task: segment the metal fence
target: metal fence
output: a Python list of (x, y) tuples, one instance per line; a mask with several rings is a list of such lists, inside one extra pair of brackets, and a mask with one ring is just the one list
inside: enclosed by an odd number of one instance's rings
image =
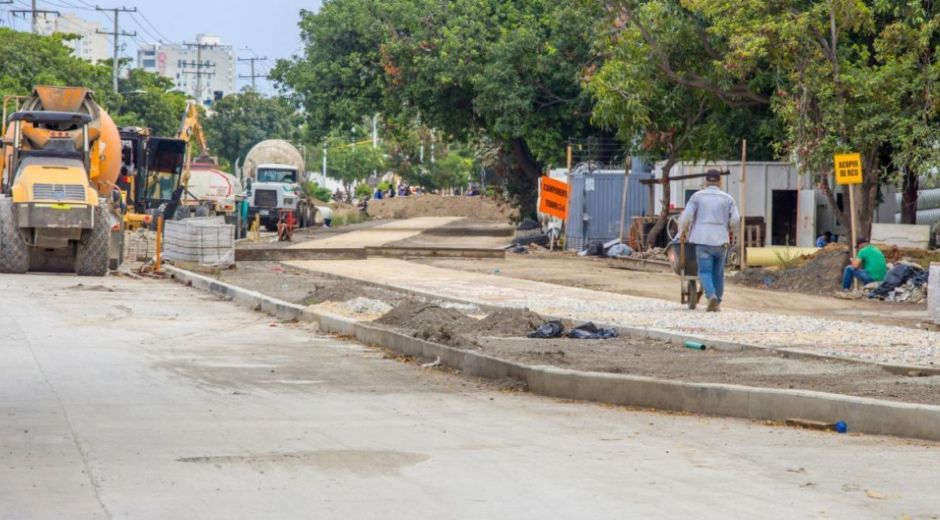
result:
[(652, 174), (644, 172), (633, 173), (627, 178), (624, 174), (624, 170), (575, 168), (570, 177), (570, 197), (568, 218), (566, 228), (566, 248), (578, 251), (593, 241), (608, 241), (620, 237), (621, 229), (621, 216), (623, 211), (624, 181), (629, 178), (625, 217), (623, 222), (625, 233), (629, 232), (632, 217), (645, 215), (648, 210), (649, 198), (648, 188), (639, 181), (651, 178)]

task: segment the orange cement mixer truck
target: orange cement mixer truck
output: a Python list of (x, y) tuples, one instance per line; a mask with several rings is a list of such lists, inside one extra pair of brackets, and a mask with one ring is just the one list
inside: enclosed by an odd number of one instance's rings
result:
[(85, 88), (38, 86), (30, 97), (4, 123), (3, 149), (0, 159), (2, 186), (0, 190), (0, 273), (24, 273), (30, 270), (72, 271), (79, 275), (102, 276), (122, 262), (123, 225), (120, 213), (120, 193), (115, 184), (120, 174), (122, 146), (119, 132), (110, 116), (94, 101), (92, 92)]

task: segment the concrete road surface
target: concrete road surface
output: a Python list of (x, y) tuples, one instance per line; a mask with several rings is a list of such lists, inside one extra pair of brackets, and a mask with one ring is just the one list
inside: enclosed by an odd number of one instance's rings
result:
[(733, 420), (659, 414), (555, 400), (499, 390), (475, 380), (384, 358), (380, 352), (338, 339), (318, 336), (308, 326), (283, 324), (168, 282), (30, 275), (0, 278), (0, 519), (109, 518), (184, 519), (435, 518), (926, 518), (940, 514), (940, 451), (935, 445), (895, 439), (802, 431)]

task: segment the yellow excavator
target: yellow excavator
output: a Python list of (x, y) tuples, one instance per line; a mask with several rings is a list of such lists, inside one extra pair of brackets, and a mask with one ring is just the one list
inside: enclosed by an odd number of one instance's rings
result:
[(185, 142), (186, 146), (183, 175), (181, 184), (184, 188), (188, 186), (191, 176), (191, 169), (193, 157), (192, 153), (193, 141), (197, 143), (201, 152), (200, 158), (209, 158), (209, 150), (201, 122), (197, 103), (193, 101), (189, 101), (182, 118), (180, 128), (175, 137)]
[(122, 128), (123, 163), (121, 185), (126, 197), (128, 210), (125, 216), (125, 225), (130, 229), (136, 229), (142, 226), (154, 227), (157, 217), (162, 216), (167, 219), (175, 219), (180, 206), (188, 207), (198, 205), (196, 198), (189, 196), (189, 190), (193, 160), (192, 148), (194, 144), (199, 146), (201, 153), (200, 158), (208, 156), (208, 148), (200, 118), (198, 106), (195, 102), (189, 101), (182, 116), (179, 129), (174, 137), (156, 137), (151, 135), (150, 129), (134, 127)]

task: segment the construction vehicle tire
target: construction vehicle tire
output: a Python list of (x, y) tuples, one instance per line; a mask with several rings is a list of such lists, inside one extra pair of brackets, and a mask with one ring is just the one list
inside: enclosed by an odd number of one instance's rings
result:
[(102, 205), (95, 209), (94, 222), (94, 228), (83, 235), (83, 240), (78, 243), (75, 258), (75, 272), (80, 276), (104, 276), (108, 273), (109, 263), (109, 244), (111, 233), (110, 222), (107, 217), (108, 209)]
[(29, 249), (17, 227), (13, 218), (13, 203), (9, 197), (0, 198), (0, 273), (19, 274), (27, 272), (29, 265)]

